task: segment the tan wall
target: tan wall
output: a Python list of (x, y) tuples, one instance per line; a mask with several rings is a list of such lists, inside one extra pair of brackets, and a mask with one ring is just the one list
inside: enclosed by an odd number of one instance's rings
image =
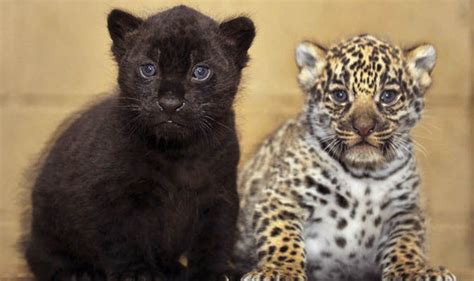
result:
[[(245, 73), (245, 82), (237, 103), (238, 119), (244, 158), (248, 158), (251, 149), (281, 122), (298, 111), (302, 102), (302, 96), (295, 81), (294, 48), (301, 39), (313, 39), (325, 44), (360, 33), (372, 33), (395, 43), (406, 46), (422, 41), (432, 42), (437, 48), (439, 60), (434, 75), (434, 85), (428, 94), (425, 118), (414, 133), (415, 138), (427, 151), (418, 155), (423, 174), (427, 211), (430, 216), (430, 256), (433, 262), (446, 265), (459, 275), (460, 280), (474, 280), (474, 250), (473, 241), (474, 211), (473, 172), (474, 144), (471, 134), (474, 118), (471, 94), (473, 41), (471, 33), (473, 8), (469, 0), (388, 0), (250, 1), (228, 0), (224, 1), (194, 1), (189, 4), (219, 19), (242, 13), (252, 16), (258, 28), (258, 35), (251, 51), (252, 61)], [(179, 2), (159, 0), (140, 1), (44, 0), (15, 1), (1, 0), (0, 5), (0, 268), (0, 281), (22, 275), (23, 263), (12, 247), (20, 232), (19, 214), (22, 207), (18, 200), (24, 170), (41, 149), (52, 132), (62, 119), (88, 102), (94, 100), (97, 94), (108, 91), (114, 87), (115, 67), (109, 52), (109, 41), (105, 20), (108, 11), (113, 7), (126, 8), (141, 15), (146, 15)]]

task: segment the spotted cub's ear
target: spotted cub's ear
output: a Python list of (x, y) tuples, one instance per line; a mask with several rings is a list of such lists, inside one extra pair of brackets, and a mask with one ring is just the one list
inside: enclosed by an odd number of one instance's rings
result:
[(108, 18), (108, 27), (109, 33), (113, 42), (112, 47), (112, 52), (117, 62), (120, 61), (123, 56), (126, 52), (126, 36), (137, 29), (143, 22), (143, 20), (132, 15), (124, 11), (118, 9), (114, 9), (109, 13)]
[(317, 44), (306, 41), (300, 43), (296, 49), (296, 62), (299, 68), (299, 72), (298, 79), (300, 85), (305, 91), (309, 91), (314, 85), (318, 76), (320, 75), (326, 64), (326, 60), (325, 59), (327, 50), (321, 46)]
[(224, 39), (224, 41), (227, 46), (232, 52), (236, 63), (238, 67), (243, 68), (246, 64), (248, 60), (247, 52), (251, 45), (256, 34), (255, 29), (254, 23), (251, 19), (247, 17), (242, 16), (232, 19), (228, 20), (224, 22), (219, 25), (220, 32)]
[(430, 86), (431, 82), (431, 73), (435, 65), (436, 61), (436, 53), (435, 49), (432, 45), (426, 44), (422, 44), (404, 51), (406, 57), (408, 70), (411, 74), (414, 79), (418, 81), (418, 83), (421, 87), (426, 88)]

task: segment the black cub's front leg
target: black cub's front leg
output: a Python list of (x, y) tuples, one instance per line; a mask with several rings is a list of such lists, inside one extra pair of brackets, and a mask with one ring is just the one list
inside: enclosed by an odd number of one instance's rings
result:
[(230, 263), (230, 257), (234, 240), (236, 220), (238, 213), (238, 203), (237, 194), (232, 194), (233, 198), (218, 202), (204, 212), (202, 228), (199, 234), (193, 242), (192, 247), (188, 255), (188, 276), (187, 280), (198, 281), (223, 281), (227, 280), (231, 270)]

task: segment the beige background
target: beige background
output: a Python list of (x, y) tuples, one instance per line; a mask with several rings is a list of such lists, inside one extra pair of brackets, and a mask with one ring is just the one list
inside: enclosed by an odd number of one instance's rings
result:
[[(360, 33), (372, 33), (395, 43), (408, 46), (421, 41), (431, 42), (437, 47), (439, 58), (434, 74), (434, 84), (427, 96), (427, 107), (424, 119), (414, 133), (415, 138), (427, 151), (417, 155), (423, 172), (426, 206), (430, 219), (430, 235), (429, 252), (432, 262), (448, 266), (463, 280), (474, 280), (474, 205), (473, 176), (474, 142), (472, 137), (473, 111), (472, 89), (473, 37), (472, 32), (474, 4), (468, 0), (383, 0), (247, 1), (201, 1), (185, 2), (220, 20), (232, 15), (245, 14), (253, 17), (259, 33), (251, 50), (252, 61), (245, 73), (244, 87), (237, 101), (238, 120), (244, 159), (248, 158), (250, 151), (265, 135), (299, 110), (303, 98), (296, 84), (293, 50), (299, 40), (311, 39), (327, 44)], [(70, 113), (95, 100), (97, 95), (112, 90), (115, 83), (115, 66), (109, 51), (110, 42), (106, 28), (106, 15), (112, 7), (122, 7), (141, 15), (148, 15), (160, 9), (174, 5), (177, 1), (138, 1), (0, 0), (0, 263), (0, 281), (26, 276), (23, 263), (13, 246), (20, 232), (19, 215), (23, 207), (19, 200), (24, 171), (37, 155), (59, 122)]]

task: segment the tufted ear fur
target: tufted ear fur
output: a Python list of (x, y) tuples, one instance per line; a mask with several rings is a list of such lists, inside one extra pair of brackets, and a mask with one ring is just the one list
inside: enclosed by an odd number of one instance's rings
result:
[(436, 53), (435, 49), (432, 45), (426, 44), (422, 44), (404, 51), (406, 57), (408, 70), (421, 87), (425, 89), (429, 87), (431, 83), (431, 73), (435, 65), (436, 61)]
[(325, 59), (327, 50), (323, 47), (317, 44), (306, 41), (304, 41), (297, 46), (295, 54), (297, 64), (299, 68), (298, 81), (300, 85), (304, 90), (309, 91), (314, 85), (318, 76), (320, 75), (326, 64), (326, 60)]
[(230, 48), (233, 51), (236, 64), (241, 68), (245, 66), (248, 60), (247, 52), (251, 45), (256, 34), (254, 24), (252, 20), (246, 17), (241, 16), (233, 19), (228, 20), (220, 24), (219, 27), (221, 35), (224, 37), (224, 41)]
[(143, 20), (132, 15), (124, 11), (118, 9), (114, 9), (109, 13), (108, 18), (108, 27), (109, 33), (113, 42), (112, 47), (112, 53), (118, 63), (126, 52), (126, 44), (125, 40), (127, 35), (128, 34), (136, 30), (143, 22)]

